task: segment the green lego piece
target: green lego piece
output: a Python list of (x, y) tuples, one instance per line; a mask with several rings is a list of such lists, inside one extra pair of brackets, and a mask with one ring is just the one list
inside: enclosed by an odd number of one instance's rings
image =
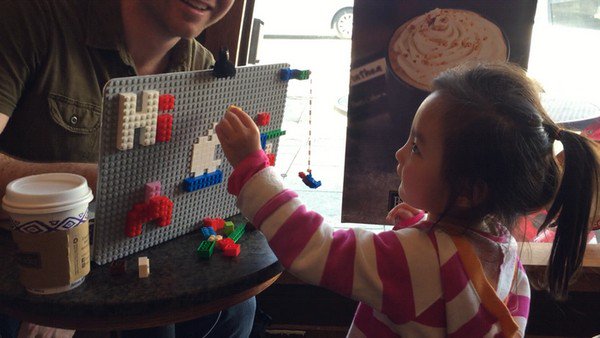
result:
[(202, 241), (197, 249), (197, 252), (201, 258), (209, 258), (212, 256), (215, 244), (215, 242), (213, 241), (203, 240), (205, 241)]
[(295, 77), (299, 80), (304, 80), (308, 79), (311, 73), (310, 70), (301, 70), (300, 72), (299, 70), (297, 77)]
[(267, 135), (267, 140), (285, 135), (285, 130), (277, 129), (279, 130), (272, 130), (265, 132), (266, 137)]
[(266, 136), (267, 139), (271, 139), (277, 137), (279, 137), (286, 134), (286, 131), (282, 130), (271, 130), (273, 131), (269, 131), (265, 132)]
[(235, 227), (234, 223), (230, 221), (226, 221), (223, 229), (223, 233), (228, 236), (234, 231)]
[(227, 237), (230, 238), (236, 243), (241, 238), (245, 231), (245, 224), (244, 224), (237, 226), (233, 232)]

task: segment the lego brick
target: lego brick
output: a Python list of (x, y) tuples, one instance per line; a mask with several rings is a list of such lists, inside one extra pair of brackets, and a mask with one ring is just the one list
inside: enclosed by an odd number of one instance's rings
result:
[(134, 145), (135, 130), (140, 128), (139, 141), (139, 145), (147, 146), (155, 144), (156, 140), (156, 129), (158, 113), (158, 91), (152, 90), (144, 90), (142, 93), (142, 107), (140, 112), (136, 111), (137, 103), (137, 94), (133, 93), (123, 93), (119, 94), (118, 118), (117, 128), (116, 143), (118, 150), (125, 150), (132, 149)]
[(205, 226), (200, 228), (200, 231), (205, 239), (207, 239), (211, 236), (216, 234), (215, 230), (211, 227), (209, 226)]
[(229, 235), (228, 234), (228, 238), (232, 239), (235, 243), (241, 238), (245, 231), (245, 225), (243, 224), (235, 227), (234, 231)]
[[(220, 145), (214, 146), (211, 160), (221, 160), (215, 171), (220, 173), (201, 179), (186, 187), (185, 179), (193, 175), (190, 171), (194, 146), (199, 138), (208, 136), (229, 105), (235, 104), (255, 118), (258, 112), (270, 112), (270, 123), (260, 128), (263, 133), (281, 129), (286, 101), (288, 82), (279, 80), (278, 76), (280, 69), (290, 65), (282, 64), (239, 67), (235, 77), (216, 79), (210, 70), (173, 73), (114, 79), (105, 84), (100, 139), (99, 170), (96, 198), (96, 213), (92, 259), (96, 264), (104, 264), (132, 254), (177, 237), (198, 230), (198, 215), (213, 215), (225, 218), (238, 214), (234, 197), (227, 193), (225, 184), (219, 184), (229, 177), (233, 169), (226, 161)], [(130, 143), (131, 149), (123, 152), (116, 148), (119, 120), (119, 96), (124, 93), (136, 98), (137, 108), (131, 109), (139, 115), (143, 91), (156, 91), (159, 97), (170, 93), (178, 102), (168, 113), (173, 116), (170, 142), (156, 142), (148, 147), (137, 145), (142, 129), (138, 128), (124, 140)], [(144, 225), (138, 220), (144, 216), (140, 211), (132, 214), (137, 219), (128, 226), (128, 213), (136, 203), (145, 201), (145, 183), (160, 180), (162, 193), (173, 202), (171, 225), (160, 227), (157, 221)], [(277, 154), (279, 140), (274, 137), (272, 153)], [(123, 234), (124, 227), (130, 234)], [(131, 99), (129, 109), (135, 101)]]
[(184, 179), (183, 186), (183, 190), (190, 192), (205, 188), (214, 185), (221, 183), (223, 179), (223, 175), (221, 170), (217, 170), (212, 173), (206, 173), (202, 175), (194, 177), (189, 177)]
[(267, 142), (264, 148), (265, 153), (268, 154), (273, 153), (273, 143), (271, 142)]
[(234, 223), (230, 221), (225, 222), (223, 232), (223, 233), (228, 236), (229, 235), (234, 231), (235, 227)]
[(139, 278), (146, 278), (149, 276), (150, 272), (150, 265), (148, 257), (138, 257), (138, 274)]
[(141, 235), (143, 224), (155, 220), (158, 226), (163, 227), (172, 223), (173, 202), (167, 196), (154, 196), (147, 201), (147, 202), (135, 204), (127, 214), (126, 221), (125, 235), (128, 237), (135, 237)]
[(260, 138), (261, 147), (264, 151), (266, 148), (266, 143), (268, 135), (266, 133), (261, 133), (260, 136)]
[(271, 130), (273, 131), (268, 131), (265, 133), (266, 137), (267, 140), (285, 135), (286, 133), (286, 131), (282, 130)]
[(235, 242), (230, 238), (224, 238), (221, 240), (217, 241), (217, 243), (216, 244), (219, 249), (222, 250), (227, 246), (231, 244), (235, 244)]
[(164, 112), (165, 111), (173, 110), (174, 108), (175, 98), (173, 95), (169, 94), (161, 94), (163, 95), (159, 95), (158, 104), (158, 111)]
[(209, 258), (212, 256), (215, 244), (215, 242), (213, 241), (209, 241), (205, 240), (203, 241), (202, 241), (197, 249), (197, 254), (202, 258)]
[(161, 185), (160, 181), (156, 181), (152, 182), (146, 183), (145, 188), (145, 201), (147, 202), (153, 197), (161, 195)]
[(311, 71), (309, 70), (305, 70), (291, 69), (288, 67), (280, 69), (280, 79), (284, 81), (288, 81), (292, 79), (302, 80), (306, 80), (310, 77)]
[(165, 113), (158, 115), (157, 119), (156, 142), (168, 142), (171, 140), (172, 132), (173, 117), (172, 114)]
[(275, 166), (275, 162), (276, 158), (275, 154), (269, 153), (266, 154), (269, 161), (270, 166)]
[(270, 122), (270, 114), (266, 112), (259, 112), (257, 115), (256, 120), (256, 124), (259, 126), (265, 126), (269, 124)]
[(213, 231), (218, 231), (222, 229), (225, 225), (225, 220), (221, 218), (204, 218), (203, 221), (203, 225), (209, 227), (210, 227), (215, 230)]
[(157, 226), (163, 227), (171, 224), (174, 203), (166, 196), (155, 196), (149, 200), (150, 206), (150, 211), (152, 214), (152, 219), (157, 219)]
[(299, 172), (299, 176), (302, 180), (304, 184), (310, 188), (315, 189), (321, 186), (321, 181), (317, 181), (312, 177), (312, 173), (309, 173), (307, 176), (305, 173), (301, 172)]
[(223, 250), (223, 254), (224, 256), (233, 257), (238, 256), (240, 253), (241, 251), (240, 246), (241, 245), (233, 243), (235, 244), (230, 244), (224, 247)]
[(207, 131), (207, 135), (199, 137), (193, 147), (192, 162), (190, 170), (195, 177), (207, 173), (216, 171), (217, 167), (222, 163), (222, 159), (214, 159), (214, 155), (216, 151), (216, 147), (220, 144), (217, 137), (214, 133), (214, 125), (213, 128)]

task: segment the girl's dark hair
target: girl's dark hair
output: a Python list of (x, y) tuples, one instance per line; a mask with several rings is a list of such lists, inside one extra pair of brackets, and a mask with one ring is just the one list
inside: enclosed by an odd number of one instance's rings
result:
[[(519, 217), (549, 207), (547, 217), (540, 230), (546, 229), (550, 223), (557, 223), (556, 236), (552, 247), (547, 273), (547, 285), (551, 295), (558, 299), (566, 298), (570, 279), (581, 265), (591, 221), (595, 217), (597, 199), (599, 166), (593, 142), (586, 138), (570, 131), (563, 130), (551, 120), (541, 105), (539, 85), (529, 79), (522, 68), (511, 64), (479, 64), (461, 66), (442, 73), (433, 81), (433, 90), (439, 92), (446, 100), (443, 118), (445, 145), (442, 172), (451, 192), (447, 207), (448, 211), (460, 195), (481, 196), (473, 209), (474, 217), (480, 220), (491, 218), (511, 229)], [(564, 169), (559, 166), (553, 153), (554, 140), (560, 140), (564, 147)]]

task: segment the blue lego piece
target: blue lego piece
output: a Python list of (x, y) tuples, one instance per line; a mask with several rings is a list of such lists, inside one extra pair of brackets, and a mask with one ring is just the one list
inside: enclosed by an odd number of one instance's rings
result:
[(200, 230), (204, 238), (204, 239), (208, 239), (211, 235), (216, 235), (216, 234), (215, 230), (211, 227), (201, 227)]
[(302, 180), (304, 184), (310, 188), (315, 189), (321, 186), (321, 181), (317, 181), (312, 177), (312, 173), (308, 172), (310, 173), (307, 175), (305, 173), (301, 172), (300, 171), (299, 176)]
[(190, 192), (205, 188), (222, 182), (223, 178), (222, 170), (217, 170), (210, 173), (206, 173), (202, 175), (194, 177), (189, 177), (184, 180), (183, 185), (183, 189), (188, 192)]
[(289, 68), (282, 68), (280, 71), (280, 79), (284, 81), (288, 81), (291, 79), (292, 73), (291, 69)]
[(311, 73), (310, 70), (302, 70), (286, 68), (282, 68), (280, 71), (280, 79), (284, 81), (288, 81), (291, 79), (305, 80), (308, 79)]
[(268, 138), (268, 134), (266, 133), (261, 133), (260, 136), (261, 147), (264, 151), (266, 148), (266, 142)]

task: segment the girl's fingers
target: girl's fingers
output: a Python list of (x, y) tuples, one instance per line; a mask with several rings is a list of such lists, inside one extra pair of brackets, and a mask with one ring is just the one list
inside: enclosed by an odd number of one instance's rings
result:
[(226, 111), (225, 118), (229, 123), (230, 127), (233, 131), (240, 130), (244, 127), (242, 123), (236, 113), (230, 108)]
[(230, 135), (231, 130), (231, 126), (228, 120), (224, 118), (216, 125), (218, 126), (214, 127), (218, 137), (223, 139), (228, 140)]
[(238, 117), (245, 127), (252, 129), (256, 128), (256, 125), (254, 121), (247, 113), (243, 112), (239, 114), (238, 113)]
[(411, 212), (416, 215), (417, 214), (421, 212), (422, 210), (419, 209), (412, 206), (404, 202), (400, 204), (406, 209), (404, 210), (409, 210)]
[(411, 211), (404, 209), (398, 211), (395, 218), (398, 220), (407, 219), (412, 217), (417, 213), (412, 213)]
[(245, 112), (240, 108), (236, 106), (230, 106), (228, 110), (234, 114), (239, 120), (242, 124), (245, 127), (249, 129), (253, 129), (257, 128), (255, 123), (253, 119)]
[(405, 203), (400, 203), (391, 210), (386, 217), (386, 220), (396, 222), (397, 220), (408, 219), (418, 214), (423, 211), (410, 205)]
[(219, 142), (222, 146), (230, 141), (223, 131), (218, 128), (218, 125), (215, 129), (217, 137), (219, 141)]

